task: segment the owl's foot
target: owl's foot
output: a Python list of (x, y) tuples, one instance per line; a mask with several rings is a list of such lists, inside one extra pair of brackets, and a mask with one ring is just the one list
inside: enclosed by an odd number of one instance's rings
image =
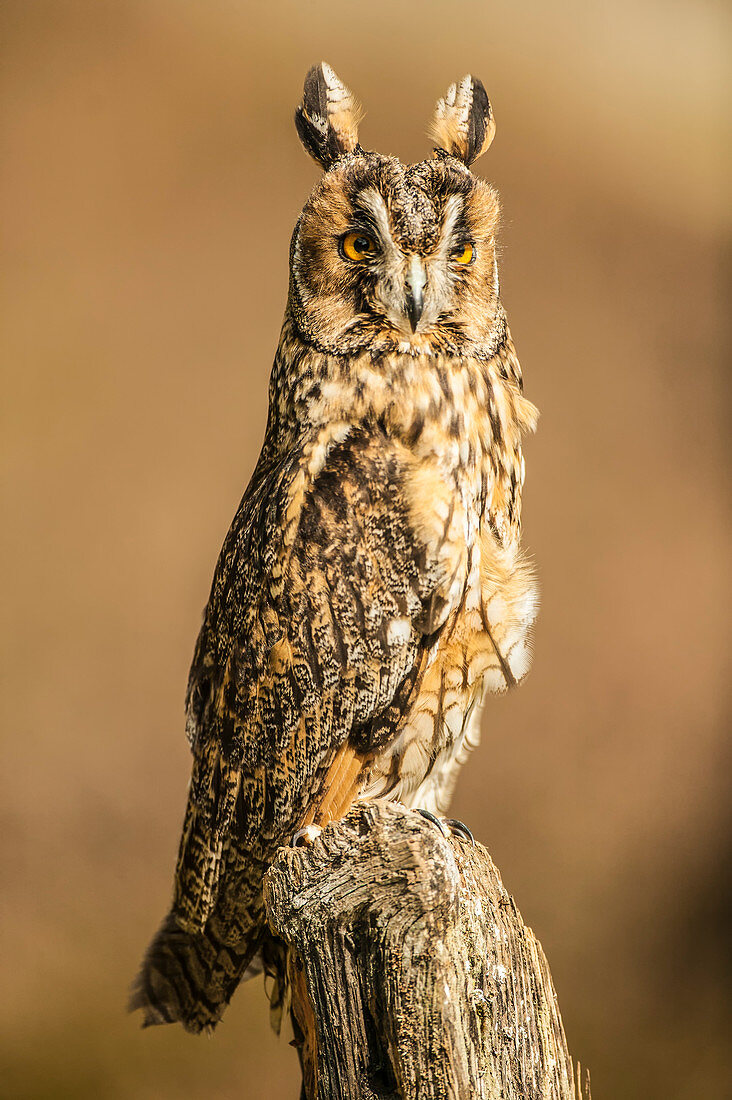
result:
[(440, 819), (438, 818), (428, 810), (420, 808), (415, 808), (415, 812), (423, 817), (437, 827), (443, 837), (447, 837), (447, 834)]
[(475, 847), (475, 839), (470, 829), (462, 822), (456, 819), (444, 819), (443, 824), (449, 827), (451, 835), (460, 837), (468, 842)]
[(468, 827), (462, 822), (456, 819), (439, 818), (427, 810), (420, 808), (416, 808), (416, 812), (436, 826), (444, 837), (453, 836), (468, 842), (474, 847), (475, 841), (472, 833)]
[(310, 847), (323, 830), (315, 824), (310, 824), (299, 830), (294, 834), (290, 841), (290, 847), (296, 848), (301, 847)]

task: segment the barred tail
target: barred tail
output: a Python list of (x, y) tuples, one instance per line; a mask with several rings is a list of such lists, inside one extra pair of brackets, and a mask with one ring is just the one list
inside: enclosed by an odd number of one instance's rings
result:
[(195, 1033), (213, 1030), (258, 950), (263, 932), (263, 925), (257, 922), (235, 946), (219, 941), (215, 933), (215, 921), (210, 921), (202, 931), (186, 931), (178, 922), (172, 911), (164, 921), (146, 952), (140, 971), (133, 985), (128, 1007), (130, 1011), (143, 1010), (143, 1027), (167, 1023), (180, 1022), (186, 1030)]

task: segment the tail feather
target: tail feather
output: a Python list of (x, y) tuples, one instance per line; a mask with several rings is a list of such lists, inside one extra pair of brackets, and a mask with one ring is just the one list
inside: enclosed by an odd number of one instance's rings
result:
[(218, 941), (212, 921), (201, 931), (186, 931), (179, 923), (172, 911), (165, 919), (149, 947), (131, 991), (129, 1011), (143, 1011), (143, 1027), (176, 1022), (180, 1022), (186, 1030), (195, 1033), (210, 1031), (215, 1027), (258, 949), (262, 935), (261, 925), (254, 926), (249, 934), (234, 945)]

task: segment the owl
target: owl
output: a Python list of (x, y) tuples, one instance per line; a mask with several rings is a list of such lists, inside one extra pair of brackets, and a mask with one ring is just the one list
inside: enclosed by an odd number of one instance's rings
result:
[(482, 82), (468, 75), (438, 101), (432, 122), (433, 156), (413, 166), (361, 147), (358, 140), (359, 109), (351, 93), (325, 62), (309, 71), (295, 119), (300, 140), (324, 171), (298, 219), (291, 241), (289, 296), (270, 383), (268, 420), (261, 454), (220, 553), (190, 672), (186, 729), (194, 759), (170, 910), (147, 952), (130, 1001), (148, 1025), (178, 1021), (191, 1032), (213, 1029), (243, 976), (255, 970), (267, 939), (262, 882), (276, 851), (304, 829), (342, 818), (355, 799), (392, 799), (438, 816), (447, 810), (459, 767), (478, 742), (483, 697), (519, 682), (529, 666), (528, 634), (537, 609), (536, 581), (519, 548), (524, 433), (534, 427), (538, 411), (523, 395), (521, 372), (500, 298), (497, 260), (498, 196), (469, 167), (490, 145), (496, 125)]

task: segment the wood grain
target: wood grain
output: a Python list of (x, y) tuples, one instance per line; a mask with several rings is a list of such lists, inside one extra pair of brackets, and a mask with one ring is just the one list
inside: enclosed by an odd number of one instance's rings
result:
[(340, 823), (328, 826), (309, 847), (283, 848), (265, 878), (265, 901), (270, 928), (290, 946), (290, 973), (303, 976), (292, 984), (292, 1010), (303, 1068), (303, 1098), (317, 1100), (583, 1100), (568, 1050), (554, 987), (543, 950), (505, 889), (485, 847), (441, 833), (432, 823), (396, 804), (359, 802)]

